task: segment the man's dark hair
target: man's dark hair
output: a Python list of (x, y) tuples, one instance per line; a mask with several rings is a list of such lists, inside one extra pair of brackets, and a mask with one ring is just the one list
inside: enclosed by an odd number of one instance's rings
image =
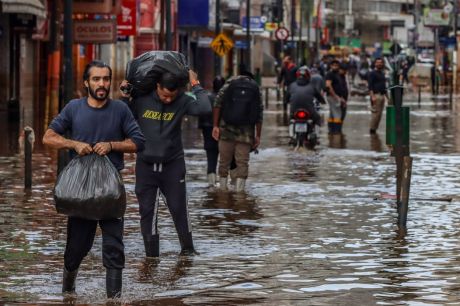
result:
[(336, 64), (340, 65), (340, 64), (339, 60), (335, 59), (333, 59), (330, 63), (330, 65)]
[(218, 75), (213, 81), (213, 91), (216, 93), (220, 90), (225, 83), (225, 79), (222, 76)]
[(170, 72), (166, 72), (161, 75), (161, 76), (158, 82), (158, 84), (162, 87), (167, 89), (170, 91), (172, 91), (185, 87), (188, 81), (182, 78), (181, 78)]
[(375, 57), (374, 64), (377, 63), (375, 62), (379, 60), (383, 61), (383, 58), (381, 57), (377, 57), (376, 59)]
[(90, 73), (90, 69), (94, 67), (103, 68), (109, 68), (110, 78), (112, 78), (112, 70), (110, 66), (102, 61), (98, 60), (93, 60), (93, 61), (87, 64), (83, 73), (83, 81), (85, 81), (89, 80)]

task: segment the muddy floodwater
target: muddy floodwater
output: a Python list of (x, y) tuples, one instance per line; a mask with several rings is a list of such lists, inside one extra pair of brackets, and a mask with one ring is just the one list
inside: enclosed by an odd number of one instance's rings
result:
[[(160, 208), (161, 255), (158, 261), (147, 261), (144, 257), (137, 204), (134, 194), (134, 155), (127, 155), (127, 166), (123, 173), (128, 195), (128, 204), (125, 225), (126, 268), (123, 275), (123, 303), (131, 305), (449, 305), (460, 305), (460, 174), (460, 119), (444, 95), (435, 100), (424, 94), (420, 106), (414, 94), (405, 96), (405, 105), (411, 106), (411, 153), (414, 158), (407, 233), (398, 229), (395, 201), (394, 159), (389, 154), (385, 141), (385, 118), (377, 135), (370, 137), (368, 129), (370, 113), (365, 99), (355, 98), (350, 102), (343, 135), (328, 136), (326, 126), (321, 128), (320, 144), (316, 150), (295, 152), (288, 145), (286, 119), (273, 100), (265, 112), (262, 144), (258, 155), (252, 155), (246, 195), (219, 191), (207, 187), (205, 169), (206, 165), (200, 132), (193, 118), (184, 123), (189, 202), (196, 247), (200, 254), (193, 257), (179, 257), (179, 243), (170, 217), (164, 204)], [(102, 265), (100, 231), (89, 255), (83, 261), (76, 283), (77, 296), (69, 301), (60, 293), (67, 220), (55, 212), (52, 193), (56, 169), (56, 159), (53, 153), (38, 147), (33, 156), (33, 189), (29, 192), (23, 191), (23, 162), (18, 154), (5, 154), (0, 159), (0, 304), (22, 303), (29, 304), (105, 304), (105, 271)]]

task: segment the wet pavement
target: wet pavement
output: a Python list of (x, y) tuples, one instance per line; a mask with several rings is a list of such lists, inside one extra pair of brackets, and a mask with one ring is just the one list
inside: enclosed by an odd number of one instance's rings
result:
[[(424, 94), (420, 108), (415, 95), (406, 95), (404, 104), (411, 106), (411, 149), (414, 160), (407, 233), (399, 231), (396, 225), (394, 162), (385, 145), (385, 123), (383, 119), (378, 135), (368, 135), (369, 112), (366, 100), (358, 97), (351, 101), (344, 128), (344, 135), (328, 136), (326, 128), (322, 127), (319, 147), (314, 151), (295, 152), (288, 145), (286, 119), (273, 100), (265, 113), (263, 137), (259, 155), (252, 155), (246, 195), (209, 189), (206, 184), (205, 157), (195, 119), (191, 119), (184, 123), (190, 211), (198, 255), (191, 258), (178, 256), (179, 244), (167, 208), (162, 204), (160, 215), (161, 255), (158, 261), (145, 261), (134, 192), (134, 158), (128, 155), (127, 169), (123, 173), (128, 193), (128, 206), (125, 225), (126, 265), (123, 277), (123, 303), (131, 305), (454, 305), (460, 305), (460, 229), (460, 199), (457, 195), (460, 184), (460, 122), (455, 111), (451, 111), (445, 95), (435, 100)], [(77, 282), (77, 297), (70, 301), (61, 296), (62, 257), (65, 244), (66, 219), (55, 212), (52, 199), (52, 190), (55, 177), (55, 156), (39, 147), (34, 154), (33, 188), (29, 193), (23, 190), (23, 165), (18, 155), (0, 157), (0, 303), (85, 304), (105, 304), (105, 272), (101, 262), (101, 237), (99, 233), (92, 250), (81, 266)]]

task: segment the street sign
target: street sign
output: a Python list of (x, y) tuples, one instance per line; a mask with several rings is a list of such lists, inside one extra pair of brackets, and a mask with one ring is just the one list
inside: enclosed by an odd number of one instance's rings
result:
[(275, 32), (275, 35), (276, 39), (281, 40), (287, 40), (289, 36), (289, 32), (287, 28), (283, 27), (279, 27)]
[[(251, 31), (263, 31), (264, 29), (264, 19), (260, 16), (251, 16), (250, 19), (250, 27)], [(244, 29), (247, 29), (247, 17), (243, 15), (241, 24)]]
[(222, 33), (215, 37), (215, 38), (211, 43), (211, 47), (215, 53), (222, 57), (233, 48), (234, 44), (232, 40)]
[(265, 30), (268, 31), (272, 32), (276, 30), (278, 28), (278, 24), (276, 23), (270, 22), (266, 22), (265, 25)]

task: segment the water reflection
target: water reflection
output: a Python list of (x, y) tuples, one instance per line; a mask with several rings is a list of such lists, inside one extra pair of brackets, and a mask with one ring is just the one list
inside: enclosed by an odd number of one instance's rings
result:
[[(293, 152), (287, 144), (287, 127), (281, 111), (271, 106), (265, 116), (261, 150), (258, 155), (252, 155), (246, 195), (207, 189), (204, 171), (205, 157), (196, 123), (191, 119), (184, 124), (187, 161), (189, 208), (199, 255), (191, 258), (178, 257), (179, 247), (174, 227), (166, 209), (160, 211), (161, 257), (153, 261), (144, 259), (144, 254), (134, 189), (134, 155), (127, 155), (127, 168), (123, 173), (128, 192), (125, 238), (126, 252), (122, 303), (129, 305), (281, 305), (285, 304), (338, 305), (383, 305), (458, 304), (460, 243), (458, 228), (460, 221), (456, 192), (460, 187), (460, 159), (455, 144), (458, 140), (455, 116), (445, 112), (438, 113), (433, 103), (413, 113), (411, 120), (411, 138), (414, 161), (414, 171), (408, 223), (408, 231), (395, 231), (397, 211), (393, 200), (377, 196), (381, 194), (394, 194), (394, 160), (386, 151), (382, 136), (368, 134), (369, 113), (361, 101), (351, 102), (343, 135), (327, 136), (327, 128), (320, 131), (321, 145), (314, 151)], [(82, 265), (82, 272), (77, 279), (77, 297), (72, 301), (65, 301), (61, 294), (62, 258), (65, 242), (65, 217), (56, 214), (52, 200), (52, 190), (55, 178), (55, 156), (53, 152), (37, 150), (34, 155), (33, 189), (28, 193), (23, 192), (23, 166), (19, 156), (0, 157), (0, 303), (61, 304), (65, 302), (89, 305), (106, 303), (104, 269), (101, 265), (101, 239), (99, 233), (92, 250)], [(448, 203), (430, 199), (447, 197), (455, 199)]]

